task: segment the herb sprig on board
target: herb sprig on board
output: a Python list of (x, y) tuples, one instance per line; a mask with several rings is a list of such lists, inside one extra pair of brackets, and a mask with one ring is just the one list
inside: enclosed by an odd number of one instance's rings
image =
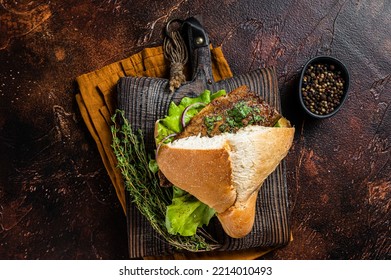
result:
[(117, 167), (120, 169), (124, 180), (124, 185), (130, 196), (132, 201), (143, 215), (147, 218), (154, 230), (166, 240), (170, 244), (176, 248), (194, 252), (199, 251), (208, 251), (214, 249), (215, 245), (212, 238), (205, 232), (200, 229), (195, 236), (187, 237), (169, 234), (165, 225), (165, 218), (167, 206), (171, 203), (172, 193), (172, 188), (160, 188), (158, 176), (149, 169), (149, 159), (145, 149), (142, 131), (134, 132), (125, 116), (123, 111), (117, 110), (112, 118), (113, 124), (111, 130), (113, 140), (112, 147), (118, 163)]

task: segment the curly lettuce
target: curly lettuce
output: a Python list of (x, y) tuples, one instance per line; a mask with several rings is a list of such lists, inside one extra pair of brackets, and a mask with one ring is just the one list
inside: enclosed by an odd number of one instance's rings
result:
[(215, 214), (215, 210), (209, 207), (205, 204), (201, 202), (193, 196), (177, 187), (173, 187), (173, 195), (172, 204), (167, 207), (166, 216), (166, 228), (170, 234), (179, 234), (183, 236), (191, 236), (195, 234), (198, 228), (208, 224), (210, 220)]

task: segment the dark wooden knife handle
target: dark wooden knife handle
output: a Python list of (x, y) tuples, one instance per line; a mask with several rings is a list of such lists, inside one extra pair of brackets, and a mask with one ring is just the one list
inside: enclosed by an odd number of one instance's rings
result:
[(191, 17), (182, 22), (182, 29), (181, 33), (187, 45), (189, 53), (190, 59), (190, 64), (192, 71), (192, 82), (199, 80), (205, 84), (205, 89), (214, 90), (213, 86), (214, 82), (212, 71), (211, 55), (210, 51), (209, 40), (208, 36), (204, 28), (198, 19)]

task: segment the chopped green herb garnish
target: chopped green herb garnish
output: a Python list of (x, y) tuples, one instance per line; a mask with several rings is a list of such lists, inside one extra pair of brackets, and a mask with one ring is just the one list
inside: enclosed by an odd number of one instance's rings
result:
[(215, 123), (223, 120), (223, 117), (219, 115), (215, 116), (205, 116), (204, 119), (204, 124), (205, 124), (207, 128), (207, 132), (209, 136), (213, 130), (215, 126)]
[(228, 125), (227, 124), (223, 124), (219, 126), (220, 133), (221, 132), (226, 132), (228, 127)]
[(244, 101), (240, 101), (231, 109), (227, 111), (228, 116), (232, 117), (236, 123), (239, 123), (249, 115), (253, 110), (253, 108), (249, 107)]
[(240, 101), (231, 109), (227, 111), (227, 124), (232, 128), (239, 128), (244, 126), (243, 120), (246, 119), (252, 115), (252, 117), (249, 121), (250, 124), (254, 123), (261, 120), (261, 116), (258, 115), (260, 112), (259, 108), (255, 107), (251, 107), (247, 105), (244, 101)]

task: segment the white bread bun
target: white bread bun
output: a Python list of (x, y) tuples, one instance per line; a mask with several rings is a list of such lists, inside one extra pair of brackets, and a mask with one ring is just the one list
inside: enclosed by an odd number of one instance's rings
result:
[(251, 231), (253, 226), (258, 192), (264, 181), (275, 169), (288, 152), (293, 142), (294, 128), (253, 126), (247, 126), (234, 133), (225, 133), (211, 137), (192, 136), (175, 140), (160, 147), (157, 158), (158, 167), (168, 180), (176, 186), (188, 192), (204, 203), (215, 210), (225, 232), (233, 238), (243, 237)]

